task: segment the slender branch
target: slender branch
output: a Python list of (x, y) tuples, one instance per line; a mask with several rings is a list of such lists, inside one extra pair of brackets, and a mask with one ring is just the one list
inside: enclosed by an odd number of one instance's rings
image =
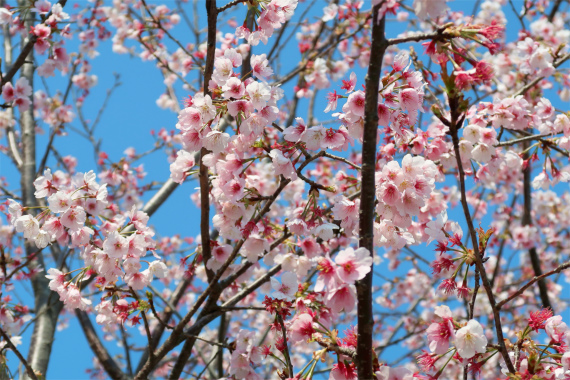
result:
[[(525, 93), (531, 88), (541, 81), (541, 80), (545, 78), (546, 77), (537, 77), (515, 93), (513, 97), (524, 94)], [(570, 58), (570, 53), (568, 53), (552, 64), (556, 68), (557, 68)]]
[(561, 272), (566, 269), (570, 268), (570, 261), (560, 265), (555, 269), (551, 271), (545, 273), (540, 276), (536, 276), (514, 293), (505, 299), (501, 301), (496, 304), (496, 309), (500, 309), (507, 303), (518, 297), (524, 293), (524, 291), (538, 281), (547, 277)]
[(38, 380), (32, 368), (25, 358), (22, 355), (10, 339), (10, 338), (4, 331), (0, 326), (0, 334), (3, 338), (5, 341), (7, 346), (13, 351), (20, 361), (25, 367), (27, 373), (30, 378), (34, 380)]
[[(362, 150), (361, 190), (359, 216), (359, 247), (366, 248), (374, 257), (374, 229), (376, 150), (378, 127), (378, 115), (377, 111), (380, 76), (384, 54), (388, 45), (384, 35), (385, 23), (385, 16), (378, 20), (379, 5), (373, 9), (372, 22), (372, 37), (370, 62), (366, 78), (365, 111), (364, 130)], [(356, 282), (358, 323), (358, 337), (355, 360), (359, 379), (373, 379), (373, 328), (374, 324), (373, 313), (372, 290), (373, 273), (372, 269), (363, 279)]]
[[(526, 167), (523, 166), (523, 213), (521, 222), (523, 226), (532, 226), (532, 217), (531, 213), (532, 209), (531, 184), (531, 176), (532, 166), (528, 152), (529, 143), (526, 140), (523, 145), (524, 149), (524, 153), (523, 158), (528, 161)], [(553, 310), (552, 304), (550, 301), (545, 280), (541, 278), (542, 272), (540, 261), (536, 248), (534, 247), (529, 249), (529, 255), (531, 263), (535, 276), (539, 277), (538, 283), (539, 293), (543, 307)]]
[(458, 99), (454, 96), (449, 96), (449, 102), (451, 113), (451, 120), (449, 122), (451, 135), (453, 143), (459, 175), (461, 198), (461, 202), (472, 242), (476, 264), (478, 269), (493, 312), (493, 317), (498, 341), (501, 348), (501, 353), (509, 371), (515, 374), (515, 369), (509, 356), (504, 340), (499, 310), (496, 306), (496, 301), (482, 261), (481, 253), (478, 245), (477, 236), (470, 213), (466, 195), (465, 174), (461, 159), (458, 134), (458, 130), (462, 121), (458, 105)]
[(217, 8), (217, 12), (220, 13), (231, 8), (232, 7), (237, 5), (238, 4), (247, 2), (249, 0), (234, 0), (219, 8)]
[(361, 166), (358, 165), (352, 162), (345, 158), (330, 154), (325, 152), (322, 156), (326, 157), (345, 163), (355, 169), (360, 171), (362, 169)]
[(495, 147), (508, 146), (514, 145), (522, 142), (536, 140), (540, 140), (544, 137), (551, 137), (551, 134), (537, 134), (539, 135), (534, 135), (526, 136), (521, 138), (500, 142), (495, 145)]
[(288, 343), (287, 336), (287, 332), (282, 318), (280, 314), (276, 312), (276, 318), (281, 328), (281, 332), (283, 337), (283, 341), (285, 349), (283, 351), (284, 356), (286, 361), (288, 374), (289, 377), (294, 376), (293, 367), (291, 362)]

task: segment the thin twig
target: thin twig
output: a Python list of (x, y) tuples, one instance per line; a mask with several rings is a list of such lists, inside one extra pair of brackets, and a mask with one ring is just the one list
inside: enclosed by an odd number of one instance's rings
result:
[(34, 371), (27, 361), (12, 342), (9, 337), (0, 326), (0, 333), (5, 341), (7, 346), (13, 351), (20, 361), (25, 367), (27, 373), (30, 378), (34, 380), (38, 380), (34, 372)]
[(531, 286), (538, 281), (554, 274), (559, 273), (566, 269), (570, 268), (570, 261), (560, 265), (555, 269), (551, 271), (545, 273), (540, 276), (536, 276), (514, 293), (505, 299), (501, 301), (496, 304), (496, 309), (500, 309), (507, 303), (523, 294), (523, 292)]

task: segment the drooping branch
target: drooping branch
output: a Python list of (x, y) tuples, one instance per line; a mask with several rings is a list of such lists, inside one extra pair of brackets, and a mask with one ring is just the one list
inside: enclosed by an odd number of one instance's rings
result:
[[(359, 218), (359, 246), (365, 248), (374, 256), (374, 225), (375, 191), (376, 151), (378, 128), (378, 97), (380, 77), (384, 53), (388, 45), (384, 35), (385, 23), (385, 18), (378, 19), (379, 5), (373, 9), (372, 24), (372, 37), (370, 61), (366, 81), (364, 131), (362, 149), (361, 187)], [(372, 267), (370, 272), (361, 280), (356, 283), (357, 297), (358, 329), (358, 339), (356, 353), (356, 363), (359, 379), (373, 379), (373, 321), (372, 282), (373, 276)]]

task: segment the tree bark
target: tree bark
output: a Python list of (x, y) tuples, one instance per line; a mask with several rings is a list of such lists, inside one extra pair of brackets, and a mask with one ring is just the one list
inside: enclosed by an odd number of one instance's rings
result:
[[(372, 26), (372, 37), (370, 61), (366, 81), (364, 131), (362, 149), (361, 191), (359, 215), (359, 246), (368, 249), (373, 257), (374, 253), (374, 232), (375, 186), (376, 152), (378, 125), (378, 100), (379, 84), (384, 53), (387, 47), (387, 42), (384, 35), (385, 23), (384, 17), (378, 20), (378, 6), (373, 9)], [(372, 268), (366, 277), (356, 283), (358, 304), (357, 308), (358, 316), (358, 335), (356, 363), (359, 379), (366, 380), (373, 379), (373, 349), (372, 345), (374, 320), (373, 319), (372, 288)]]

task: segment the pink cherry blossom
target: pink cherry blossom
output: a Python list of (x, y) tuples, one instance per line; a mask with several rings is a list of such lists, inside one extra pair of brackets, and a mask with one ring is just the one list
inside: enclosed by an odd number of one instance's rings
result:
[(365, 248), (359, 248), (355, 250), (352, 248), (347, 248), (339, 253), (335, 258), (335, 262), (338, 266), (337, 274), (340, 278), (342, 280), (350, 284), (354, 284), (354, 282), (363, 278), (370, 272), (372, 263), (372, 258), (369, 251)]

